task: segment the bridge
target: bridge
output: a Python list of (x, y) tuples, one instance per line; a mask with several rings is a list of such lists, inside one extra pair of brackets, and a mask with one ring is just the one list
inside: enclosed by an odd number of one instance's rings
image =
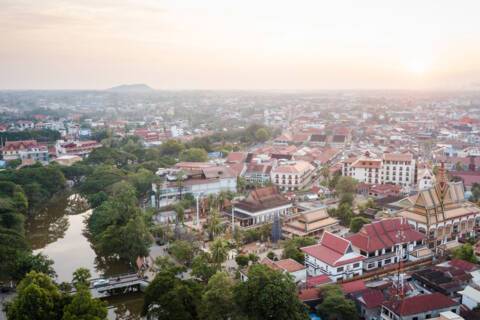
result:
[[(108, 278), (99, 278), (90, 280), (90, 285), (89, 289), (91, 293), (93, 298), (106, 298), (111, 296), (127, 294), (127, 293), (144, 291), (149, 284), (149, 280), (145, 277), (141, 277), (136, 273), (127, 273), (118, 275)], [(104, 284), (100, 284), (94, 285), (97, 281), (106, 280)], [(73, 294), (77, 291), (74, 287), (71, 292)]]

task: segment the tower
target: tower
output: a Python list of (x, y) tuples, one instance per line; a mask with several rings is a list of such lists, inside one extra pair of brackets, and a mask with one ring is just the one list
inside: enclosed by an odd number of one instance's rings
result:
[(276, 244), (281, 238), (281, 225), (280, 218), (278, 213), (275, 213), (274, 218), (274, 220), (272, 226), (272, 242)]

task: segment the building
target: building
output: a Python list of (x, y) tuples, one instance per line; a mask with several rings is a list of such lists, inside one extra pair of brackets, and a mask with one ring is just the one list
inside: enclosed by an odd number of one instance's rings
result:
[(249, 194), (245, 199), (238, 202), (233, 206), (234, 220), (242, 227), (252, 227), (267, 223), (273, 222), (275, 215), (282, 217), (288, 216), (292, 214), (293, 210), (292, 202), (279, 193), (277, 189), (274, 186), (270, 187), (259, 188), (252, 191)]
[(17, 160), (18, 159), (24, 161), (38, 161), (42, 163), (48, 163), (49, 159), (48, 147), (46, 145), (40, 144), (35, 140), (23, 140), (21, 141), (7, 141), (1, 149), (2, 155), (4, 160), (7, 161)]
[(249, 163), (243, 175), (246, 182), (251, 185), (256, 185), (263, 186), (271, 181), (271, 177), (272, 165), (271, 163)]
[(474, 204), (465, 200), (463, 182), (448, 182), (446, 176), (444, 167), (441, 165), (434, 187), (426, 190), (420, 191), (414, 200), (412, 206), (400, 212), (399, 215), (407, 219), (409, 224), (413, 226), (418, 231), (426, 235), (428, 246), (436, 251), (443, 251), (459, 244), (457, 241), (459, 237), (468, 237), (474, 235), (475, 226), (480, 226), (480, 208)]
[(413, 272), (412, 277), (416, 283), (427, 290), (433, 292), (438, 292), (453, 298), (458, 298), (458, 292), (464, 289), (468, 284), (472, 278), (471, 274), (464, 270), (458, 268), (445, 266), (435, 266), (428, 268)]
[(314, 245), (301, 248), (301, 249), (305, 254), (305, 265), (307, 268), (307, 274), (310, 276), (317, 276), (323, 274), (327, 274), (332, 280), (334, 282), (350, 278), (361, 275), (363, 271), (362, 269), (364, 257), (354, 251), (350, 241), (328, 232), (324, 232), (319, 244)]
[(173, 203), (186, 194), (190, 194), (195, 197), (205, 197), (211, 194), (218, 194), (223, 191), (236, 192), (237, 182), (237, 177), (230, 168), (212, 163), (181, 162), (176, 164), (174, 168), (164, 169), (159, 169), (156, 174), (163, 178), (162, 182), (156, 182), (152, 183), (152, 206), (157, 207), (163, 207)]
[(282, 227), (282, 232), (285, 237), (290, 238), (298, 236), (301, 237), (306, 236), (321, 237), (325, 231), (335, 231), (339, 225), (339, 221), (328, 214), (326, 208), (316, 209), (308, 210), (299, 214), (299, 215), (286, 221)]
[(409, 153), (400, 154), (398, 153), (384, 153), (382, 161), (382, 183), (389, 183), (403, 186), (414, 187), (416, 183), (416, 162), (413, 158), (413, 155)]
[(309, 163), (305, 161), (288, 161), (284, 162), (280, 162), (279, 165), (271, 170), (271, 180), (274, 185), (285, 191), (293, 191), (302, 189), (309, 184), (315, 172), (315, 168)]
[(405, 187), (413, 188), (416, 183), (416, 162), (413, 158), (413, 155), (408, 153), (404, 154), (390, 153), (384, 153), (382, 158), (378, 158), (367, 152), (365, 154), (359, 157), (351, 157), (343, 161), (342, 166), (342, 175), (351, 177), (361, 182), (369, 184), (393, 184)]
[(408, 297), (403, 299), (393, 300), (382, 302), (381, 319), (386, 320), (421, 320), (439, 317), (442, 312), (450, 311), (459, 315), (460, 309), (460, 303), (453, 300), (440, 293), (433, 293), (431, 294), (426, 294)]
[(435, 176), (432, 171), (428, 168), (418, 169), (417, 180), (417, 190), (420, 191), (430, 189), (434, 186), (435, 182)]
[(366, 271), (387, 266), (402, 261), (406, 261), (415, 257), (421, 249), (425, 248), (424, 243), (425, 235), (417, 231), (408, 224), (406, 219), (398, 218), (393, 218), (373, 222), (373, 223), (364, 225), (359, 232), (347, 238), (351, 243), (355, 251), (365, 257), (363, 267)]
[(289, 274), (293, 278), (295, 283), (306, 283), (307, 275), (305, 266), (294, 260), (290, 258), (288, 259), (284, 259), (276, 261), (272, 260), (266, 257), (260, 261), (260, 263), (266, 265), (275, 270), (278, 270), (285, 273)]
[(472, 310), (476, 308), (480, 303), (480, 291), (477, 289), (471, 286), (467, 286), (464, 290), (458, 292), (462, 297), (461, 301), (463, 305), (464, 305), (470, 310)]
[(81, 141), (70, 141), (58, 140), (55, 146), (57, 157), (65, 155), (76, 155), (85, 158), (95, 149), (102, 147), (102, 145), (95, 140)]

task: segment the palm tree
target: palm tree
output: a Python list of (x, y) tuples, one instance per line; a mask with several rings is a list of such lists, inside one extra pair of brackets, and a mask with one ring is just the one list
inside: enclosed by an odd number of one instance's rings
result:
[(210, 240), (213, 240), (222, 230), (219, 217), (218, 210), (214, 209), (210, 211), (210, 215), (207, 222), (207, 229), (209, 236)]
[(216, 238), (218, 239), (215, 239), (210, 247), (211, 255), (212, 259), (212, 263), (215, 264), (218, 269), (222, 268), (221, 267), (221, 264), (227, 260), (228, 254), (228, 250), (229, 250), (227, 241), (221, 238)]

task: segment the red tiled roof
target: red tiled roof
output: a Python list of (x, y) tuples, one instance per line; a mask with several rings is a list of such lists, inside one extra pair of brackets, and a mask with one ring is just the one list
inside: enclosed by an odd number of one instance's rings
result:
[(282, 270), (290, 273), (293, 272), (299, 271), (305, 269), (305, 266), (294, 260), (290, 258), (277, 261), (273, 261), (267, 257), (263, 258), (260, 263), (268, 266), (273, 269), (278, 270)]
[(392, 311), (396, 314), (400, 316), (406, 316), (413, 315), (436, 310), (448, 308), (460, 304), (440, 293), (433, 293), (431, 294), (427, 294), (410, 297), (399, 301), (388, 301), (381, 304), (386, 307)]
[(316, 288), (308, 288), (310, 289), (305, 289), (299, 292), (298, 295), (299, 299), (302, 301), (309, 301), (316, 300), (320, 299), (320, 293), (318, 289)]
[[(366, 252), (373, 252), (373, 251), (391, 247), (396, 244), (414, 241), (419, 241), (424, 239), (425, 235), (415, 230), (409, 225), (405, 219), (401, 218), (392, 218), (378, 221), (363, 226), (359, 232), (347, 238), (352, 244), (354, 246)], [(400, 236), (399, 231), (402, 231), (403, 237)]]
[(473, 271), (479, 268), (476, 264), (464, 260), (458, 259), (454, 259), (449, 262), (450, 266), (460, 269), (464, 271), (469, 272)]
[(341, 260), (347, 252), (346, 252), (350, 245), (349, 241), (345, 239), (332, 234), (328, 232), (324, 232), (321, 242), (319, 244), (301, 248), (302, 251), (326, 263), (331, 266), (338, 266), (343, 265), (357, 261), (361, 261), (365, 257), (358, 255), (353, 256), (353, 258), (345, 260)]
[(230, 153), (229, 153), (226, 159), (226, 162), (231, 162), (229, 163), (236, 162), (244, 162), (247, 156), (247, 153), (243, 152), (232, 152)]
[(365, 305), (367, 309), (377, 308), (377, 307), (381, 306), (385, 299), (385, 298), (383, 294), (380, 290), (372, 289), (367, 289), (362, 295), (361, 299), (362, 298)]
[(274, 261), (274, 264), (280, 268), (288, 272), (294, 272), (299, 271), (305, 269), (305, 266), (294, 260), (290, 258), (289, 259), (285, 259), (277, 261)]
[(308, 287), (315, 287), (324, 284), (331, 283), (332, 281), (328, 275), (324, 274), (316, 276), (307, 278), (306, 285)]
[(367, 289), (367, 288), (364, 281), (362, 280), (357, 280), (355, 281), (354, 281), (343, 283), (340, 285), (342, 289), (342, 291), (346, 294), (348, 294), (362, 291)]

